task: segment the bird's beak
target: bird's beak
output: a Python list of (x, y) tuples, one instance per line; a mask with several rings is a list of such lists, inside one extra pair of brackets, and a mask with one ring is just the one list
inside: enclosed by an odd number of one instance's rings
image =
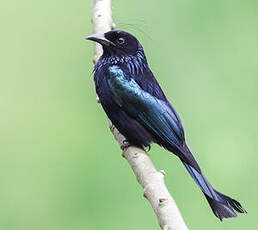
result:
[(104, 34), (95, 34), (91, 35), (87, 37), (86, 36), (86, 40), (91, 40), (101, 44), (101, 45), (105, 45), (109, 46), (111, 45), (115, 46), (115, 44), (107, 39), (105, 38)]

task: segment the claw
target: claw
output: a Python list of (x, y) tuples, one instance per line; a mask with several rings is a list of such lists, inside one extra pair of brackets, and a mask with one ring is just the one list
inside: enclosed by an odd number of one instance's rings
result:
[(149, 144), (146, 148), (146, 152), (149, 152), (151, 150), (151, 146)]
[(123, 151), (127, 148), (131, 146), (131, 144), (126, 140), (124, 140), (121, 146), (121, 148)]

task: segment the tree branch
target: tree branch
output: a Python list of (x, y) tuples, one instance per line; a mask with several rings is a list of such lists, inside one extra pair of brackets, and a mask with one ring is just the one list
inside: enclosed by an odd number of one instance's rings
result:
[[(174, 200), (169, 193), (165, 185), (164, 180), (165, 173), (163, 170), (159, 171), (156, 170), (150, 158), (147, 153), (143, 150), (132, 146), (124, 149), (122, 156), (127, 159), (128, 163), (130, 164), (137, 179), (139, 183), (143, 188), (144, 192), (144, 196), (148, 199), (157, 217), (158, 221), (160, 225), (163, 230), (188, 230)], [(104, 33), (114, 28), (114, 24), (112, 20), (112, 15), (111, 0), (94, 0), (93, 13), (93, 21), (94, 33)], [(123, 141), (126, 140), (124, 136), (120, 134), (111, 121), (109, 126), (112, 133), (117, 141), (121, 147), (123, 145)], [(93, 60), (94, 64), (95, 64), (102, 53), (102, 49), (100, 45), (96, 44), (95, 56)]]

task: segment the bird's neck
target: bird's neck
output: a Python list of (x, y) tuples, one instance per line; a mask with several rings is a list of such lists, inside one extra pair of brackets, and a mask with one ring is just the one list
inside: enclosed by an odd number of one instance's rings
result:
[(111, 55), (107, 53), (104, 52), (104, 53), (99, 60), (95, 67), (95, 72), (100, 70), (107, 65), (109, 66), (112, 65), (121, 65), (126, 67), (131, 74), (137, 75), (144, 72), (144, 69), (148, 68), (148, 66), (146, 58), (144, 54), (143, 50), (139, 50), (135, 55)]

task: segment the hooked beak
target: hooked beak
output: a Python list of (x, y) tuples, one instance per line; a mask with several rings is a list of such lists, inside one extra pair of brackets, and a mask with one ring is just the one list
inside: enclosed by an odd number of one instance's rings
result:
[(107, 39), (105, 38), (104, 34), (95, 34), (91, 35), (85, 38), (87, 39), (85, 40), (89, 40), (94, 41), (102, 45), (106, 45), (108, 46), (112, 45), (115, 46), (115, 44)]

